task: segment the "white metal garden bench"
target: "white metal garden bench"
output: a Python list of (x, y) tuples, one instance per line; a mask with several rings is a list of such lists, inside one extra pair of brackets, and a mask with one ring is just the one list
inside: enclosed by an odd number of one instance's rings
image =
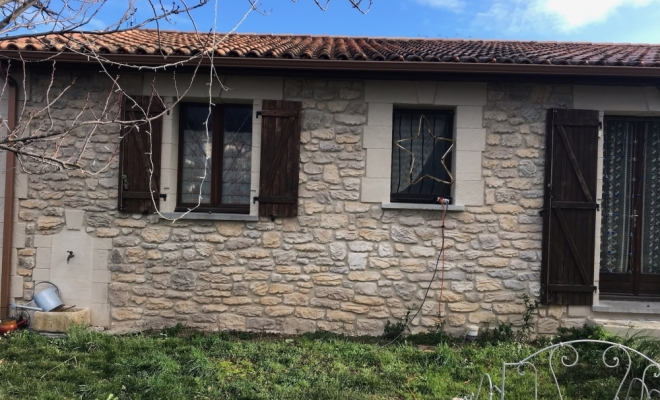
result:
[[(616, 400), (660, 398), (660, 391), (656, 388), (650, 388), (647, 379), (660, 377), (660, 364), (635, 349), (613, 342), (585, 339), (559, 343), (540, 350), (520, 361), (502, 364), (500, 385), (495, 385), (488, 372), (482, 376), (477, 393), (469, 396), (467, 400), (477, 400), (481, 398), (505, 400), (507, 369), (512, 370), (522, 376), (532, 371), (534, 375), (534, 399), (538, 400), (538, 371), (535, 363), (541, 354), (548, 353), (547, 363), (557, 390), (557, 399), (564, 400), (561, 388), (556, 375), (557, 367), (576, 367), (580, 359), (580, 354), (575, 346), (588, 343), (601, 344), (607, 346), (602, 353), (602, 361), (604, 366), (611, 369), (620, 367), (627, 368), (612, 399)], [(648, 364), (643, 370), (641, 377), (630, 376), (634, 357), (640, 360), (644, 365)], [(624, 389), (626, 396), (620, 397)]]

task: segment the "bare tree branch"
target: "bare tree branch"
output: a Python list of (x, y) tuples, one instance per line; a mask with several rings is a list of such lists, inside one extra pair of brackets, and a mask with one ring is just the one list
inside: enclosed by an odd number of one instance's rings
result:
[[(65, 47), (42, 60), (29, 62), (49, 65), (49, 74), (42, 71), (30, 78), (31, 84), (40, 91), (29, 93), (28, 62), (22, 58), (5, 60), (0, 69), (0, 77), (6, 78), (0, 88), (0, 97), (6, 93), (9, 74), (21, 83), (22, 99), (15, 126), (9, 129), (6, 115), (0, 115), (0, 128), (4, 128), (0, 141), (0, 151), (14, 152), (21, 169), (27, 173), (69, 170), (85, 176), (112, 176), (112, 168), (116, 168), (121, 142), (130, 134), (148, 135), (150, 144), (145, 151), (149, 157), (148, 169), (150, 190), (154, 194), (152, 184), (156, 166), (153, 159), (152, 123), (175, 110), (181, 102), (190, 97), (195, 82), (203, 81), (207, 85), (204, 95), (207, 111), (202, 139), (192, 151), (194, 158), (203, 159), (202, 170), (193, 183), (196, 205), (189, 208), (185, 213), (194, 212), (203, 202), (203, 186), (210, 178), (210, 154), (206, 151), (213, 135), (209, 130), (216, 90), (228, 91), (214, 65), (217, 48), (253, 13), (268, 15), (258, 0), (247, 0), (245, 14), (227, 33), (216, 33), (219, 0), (202, 0), (172, 0), (171, 5), (159, 0), (128, 0), (112, 22), (95, 32), (83, 31), (93, 19), (109, 7), (110, 0), (0, 0), (0, 33), (5, 39), (35, 37), (46, 33), (59, 35), (58, 39)], [(111, 61), (99, 51), (104, 34), (155, 25), (157, 36), (156, 43), (149, 44), (159, 50), (163, 64), (146, 66), (134, 63)], [(152, 80), (149, 102), (163, 104), (162, 110), (154, 114), (130, 93), (137, 93), (118, 72), (128, 69), (134, 71), (158, 71), (160, 79), (170, 72), (175, 94), (167, 104), (158, 92), (158, 85)], [(161, 28), (172, 22), (176, 15), (188, 18), (194, 29), (195, 47), (202, 51), (172, 62), (168, 60), (166, 46), (162, 45)], [(97, 81), (108, 85), (102, 89), (81, 87), (74, 73), (57, 67), (55, 59), (64, 52), (84, 55), (99, 69)], [(240, 131), (228, 134), (226, 145), (231, 147), (236, 157), (228, 159), (227, 169), (233, 174), (226, 180), (234, 186), (233, 196), (243, 195), (239, 186), (245, 184), (243, 158), (251, 153), (251, 138), (245, 139)], [(201, 34), (193, 12), (206, 6), (215, 17), (209, 33)], [(344, 0), (361, 13), (368, 13), (374, 0)], [(309, 0), (321, 10), (326, 11), (332, 0)], [(136, 21), (138, 1), (149, 14)], [(61, 116), (73, 96), (77, 99), (76, 109), (66, 109), (67, 118)], [(189, 67), (190, 75), (176, 75), (176, 67)], [(137, 112), (129, 114), (121, 112), (122, 104)], [(157, 213), (164, 218), (157, 208), (157, 199), (152, 195), (152, 202)], [(113, 132), (114, 140), (107, 140), (108, 132)]]

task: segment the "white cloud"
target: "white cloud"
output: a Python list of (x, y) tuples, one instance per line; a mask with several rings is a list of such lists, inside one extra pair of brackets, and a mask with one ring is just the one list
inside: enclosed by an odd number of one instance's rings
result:
[(465, 4), (463, 0), (417, 0), (417, 2), (423, 5), (431, 6), (431, 7), (448, 9), (454, 11), (458, 11), (462, 10)]
[(540, 11), (559, 19), (559, 21), (566, 30), (572, 30), (592, 23), (604, 21), (618, 9), (621, 7), (630, 6), (638, 7), (648, 5), (652, 0), (548, 0), (538, 1), (540, 4)]
[(506, 29), (510, 31), (517, 31), (534, 29), (539, 30), (545, 30), (549, 29), (569, 32), (588, 25), (605, 21), (616, 12), (625, 7), (643, 7), (660, 0), (525, 0), (504, 1), (496, 0), (487, 12), (477, 14), (477, 24), (481, 24), (487, 20), (494, 21), (500, 24), (507, 24)]

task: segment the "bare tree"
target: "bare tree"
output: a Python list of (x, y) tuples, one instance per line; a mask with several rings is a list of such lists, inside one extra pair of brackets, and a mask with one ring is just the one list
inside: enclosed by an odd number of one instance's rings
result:
[[(215, 50), (253, 12), (268, 14), (257, 0), (247, 0), (245, 14), (229, 32), (217, 33), (215, 18), (211, 30), (202, 33), (193, 17), (193, 11), (204, 9), (218, 17), (218, 0), (175, 0), (167, 5), (161, 0), (128, 0), (121, 12), (115, 11), (116, 20), (95, 31), (87, 30), (94, 18), (111, 6), (110, 0), (0, 0), (0, 34), (7, 40), (17, 40), (48, 34), (51, 41), (59, 43), (59, 49), (46, 59), (31, 62), (46, 63), (50, 69), (42, 106), (37, 109), (27, 104), (28, 94), (23, 92), (23, 103), (18, 105), (17, 118), (13, 126), (7, 126), (7, 115), (0, 115), (0, 123), (7, 135), (0, 136), (0, 149), (15, 154), (21, 168), (28, 173), (41, 173), (60, 170), (73, 170), (80, 174), (93, 176), (103, 173), (116, 164), (119, 145), (118, 140), (106, 143), (107, 155), (103, 160), (88, 159), (89, 146), (105, 132), (152, 132), (152, 122), (169, 112), (191, 91), (194, 79), (205, 79), (207, 86), (208, 112), (205, 123), (205, 141), (210, 142), (209, 124), (213, 102), (212, 89), (217, 86), (227, 91), (213, 65)], [(154, 45), (162, 56), (162, 62), (157, 65), (146, 65), (112, 61), (99, 50), (97, 44), (108, 34), (122, 30), (144, 27), (155, 28), (159, 36)], [(57, 58), (64, 53), (76, 53), (87, 58), (99, 67), (101, 76), (106, 78), (107, 86), (103, 92), (97, 90), (87, 92), (82, 107), (64, 121), (54, 116), (61, 112), (59, 105), (76, 86), (75, 76), (63, 84), (58, 72)], [(123, 70), (171, 72), (176, 88), (175, 100), (166, 105), (159, 114), (151, 114), (129, 94), (118, 68)], [(170, 61), (161, 43), (160, 29), (170, 24), (175, 16), (187, 18), (194, 28), (193, 36), (200, 51), (177, 61)], [(22, 82), (20, 86), (26, 92), (28, 61), (20, 58), (2, 60), (1, 77), (5, 78), (0, 95), (6, 94), (9, 75)], [(202, 202), (204, 183), (209, 173), (209, 154), (197, 148), (198, 157), (205, 158), (197, 186), (197, 207)], [(360, 13), (368, 13), (374, 0), (345, 0)], [(184, 65), (193, 70), (184, 81), (176, 76), (175, 67)], [(150, 103), (166, 104), (158, 93), (156, 85), (152, 84)], [(135, 118), (127, 118), (120, 112), (122, 105), (138, 111)], [(332, 0), (305, 0), (312, 2), (322, 10), (326, 11)], [(154, 165), (151, 159), (150, 176), (154, 175)], [(138, 12), (138, 6), (146, 9), (149, 13)]]

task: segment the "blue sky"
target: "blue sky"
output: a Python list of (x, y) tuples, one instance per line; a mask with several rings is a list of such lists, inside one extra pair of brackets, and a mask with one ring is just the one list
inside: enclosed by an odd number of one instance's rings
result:
[[(260, 0), (261, 9), (269, 13), (264, 16), (253, 11), (238, 28), (237, 32), (315, 34), (369, 36), (490, 39), (543, 40), (608, 42), (660, 43), (660, 0), (413, 0), (375, 0), (371, 11), (365, 16), (351, 9), (347, 0), (331, 0), (327, 11), (321, 11), (313, 4), (313, 0)], [(217, 31), (226, 31), (232, 28), (243, 16), (249, 8), (248, 0), (217, 0)], [(194, 16), (201, 30), (208, 30), (213, 26), (215, 1), (212, 1)], [(190, 30), (193, 26), (182, 17), (173, 29)]]

